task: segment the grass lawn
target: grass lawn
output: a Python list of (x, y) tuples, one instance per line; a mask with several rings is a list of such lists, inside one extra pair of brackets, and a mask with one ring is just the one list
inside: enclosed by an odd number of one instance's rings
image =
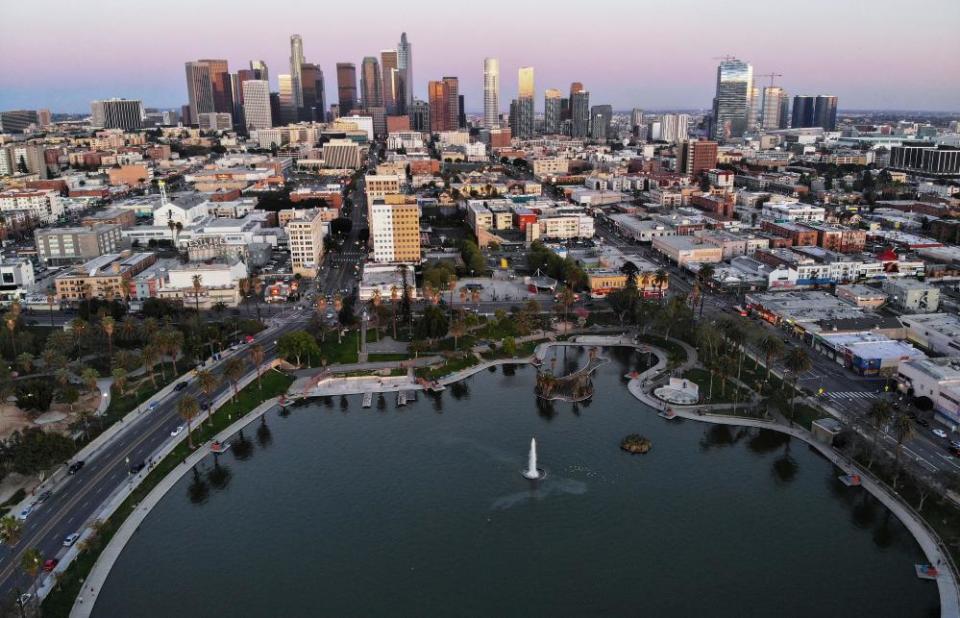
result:
[[(727, 380), (725, 388), (719, 375), (713, 375), (712, 399), (707, 398), (711, 391), (710, 386), (710, 372), (705, 369), (694, 368), (684, 372), (683, 377), (695, 383), (699, 386), (701, 402), (707, 404), (731, 404), (736, 401), (740, 403), (749, 402), (751, 394), (749, 390), (742, 388), (737, 388), (733, 381)], [(739, 390), (739, 399), (735, 396)]]
[[(87, 542), (69, 568), (63, 573), (56, 586), (42, 604), (43, 615), (47, 617), (68, 617), (75, 599), (81, 588), (82, 580), (86, 578), (102, 551), (131, 512), (164, 477), (177, 468), (190, 453), (186, 438), (170, 454), (158, 463), (143, 481), (120, 506), (109, 519), (99, 524), (97, 534)], [(276, 371), (268, 371), (262, 378), (262, 394), (255, 381), (240, 392), (236, 402), (230, 402), (218, 409), (209, 423), (194, 428), (193, 439), (195, 444), (202, 444), (227, 427), (239, 416), (252, 410), (263, 401), (285, 392), (293, 381), (291, 377)]]
[[(321, 356), (326, 359), (327, 364), (339, 364), (354, 363), (358, 362), (358, 346), (359, 330), (351, 330), (342, 336), (342, 340), (338, 342), (336, 333), (326, 333), (326, 342), (318, 342), (321, 352)], [(367, 342), (373, 342), (375, 337), (373, 329), (368, 329), (367, 334)], [(311, 359), (315, 365), (319, 365), (318, 359)]]
[(648, 334), (640, 334), (637, 341), (666, 350), (671, 360), (672, 365), (674, 360), (678, 364), (685, 361), (687, 357), (686, 351), (680, 344), (657, 335)]
[(430, 380), (435, 380), (450, 374), (474, 366), (480, 362), (473, 353), (467, 355), (450, 359), (438, 367), (434, 368), (427, 367), (423, 368), (417, 368), (416, 373), (417, 377), (421, 377)]

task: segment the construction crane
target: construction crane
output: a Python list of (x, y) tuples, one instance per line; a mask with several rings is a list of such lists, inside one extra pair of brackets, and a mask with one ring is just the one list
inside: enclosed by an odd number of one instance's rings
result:
[(774, 79), (777, 77), (782, 77), (783, 75), (784, 74), (772, 73), (768, 73), (764, 74), (757, 74), (757, 77), (769, 77), (770, 79), (770, 87), (773, 87), (774, 83)]

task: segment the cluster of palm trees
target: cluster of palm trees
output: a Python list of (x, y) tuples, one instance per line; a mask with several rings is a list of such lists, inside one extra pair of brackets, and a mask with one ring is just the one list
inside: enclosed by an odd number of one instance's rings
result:
[[(212, 423), (215, 411), (212, 405), (211, 398), (218, 387), (223, 384), (228, 384), (232, 390), (231, 402), (235, 403), (239, 393), (239, 383), (245, 374), (248, 366), (246, 360), (238, 356), (234, 356), (225, 361), (223, 368), (222, 376), (218, 377), (211, 371), (203, 369), (197, 371), (195, 377), (197, 386), (205, 399), (204, 410), (208, 405), (210, 412), (207, 420)], [(196, 398), (190, 395), (184, 395), (178, 400), (177, 409), (179, 416), (185, 421), (189, 448), (193, 450), (194, 446), (192, 438), (193, 422), (201, 411), (201, 404)], [(265, 351), (260, 344), (253, 344), (248, 348), (246, 358), (255, 366), (258, 389), (262, 393), (262, 381), (263, 365), (265, 358)]]

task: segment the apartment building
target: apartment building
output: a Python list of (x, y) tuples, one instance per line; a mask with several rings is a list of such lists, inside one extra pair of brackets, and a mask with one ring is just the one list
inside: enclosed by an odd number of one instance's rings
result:
[(372, 203), (370, 221), (371, 238), (373, 246), (373, 261), (379, 263), (391, 263), (396, 262), (419, 263), (421, 258), (420, 245), (420, 216), (419, 207), (415, 204), (391, 204), (378, 200)]
[(97, 298), (111, 300), (125, 298), (129, 292), (129, 280), (157, 261), (154, 253), (139, 253), (131, 255), (125, 252), (102, 255), (79, 265), (75, 265), (55, 277), (54, 284), (57, 298), (62, 302), (80, 302), (88, 298)]
[(89, 260), (96, 257), (117, 252), (125, 246), (120, 225), (110, 224), (99, 224), (90, 228), (84, 227), (55, 228), (39, 229), (34, 231), (35, 245), (39, 259), (45, 265), (57, 265), (70, 264)]
[(312, 278), (318, 274), (323, 254), (323, 241), (328, 225), (325, 221), (324, 213), (320, 210), (304, 210), (299, 212), (304, 214), (300, 217), (292, 219), (286, 224), (286, 228), (291, 256), (291, 264), (293, 273)]
[(64, 213), (64, 209), (59, 192), (51, 189), (45, 190), (25, 190), (14, 189), (0, 192), (0, 213), (24, 212), (32, 219), (49, 224), (55, 223)]

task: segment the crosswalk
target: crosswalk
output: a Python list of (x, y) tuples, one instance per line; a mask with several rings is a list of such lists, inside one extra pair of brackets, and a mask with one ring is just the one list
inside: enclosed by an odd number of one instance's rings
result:
[(875, 392), (861, 391), (853, 391), (851, 392), (830, 392), (824, 393), (827, 397), (834, 400), (877, 399), (879, 395)]

